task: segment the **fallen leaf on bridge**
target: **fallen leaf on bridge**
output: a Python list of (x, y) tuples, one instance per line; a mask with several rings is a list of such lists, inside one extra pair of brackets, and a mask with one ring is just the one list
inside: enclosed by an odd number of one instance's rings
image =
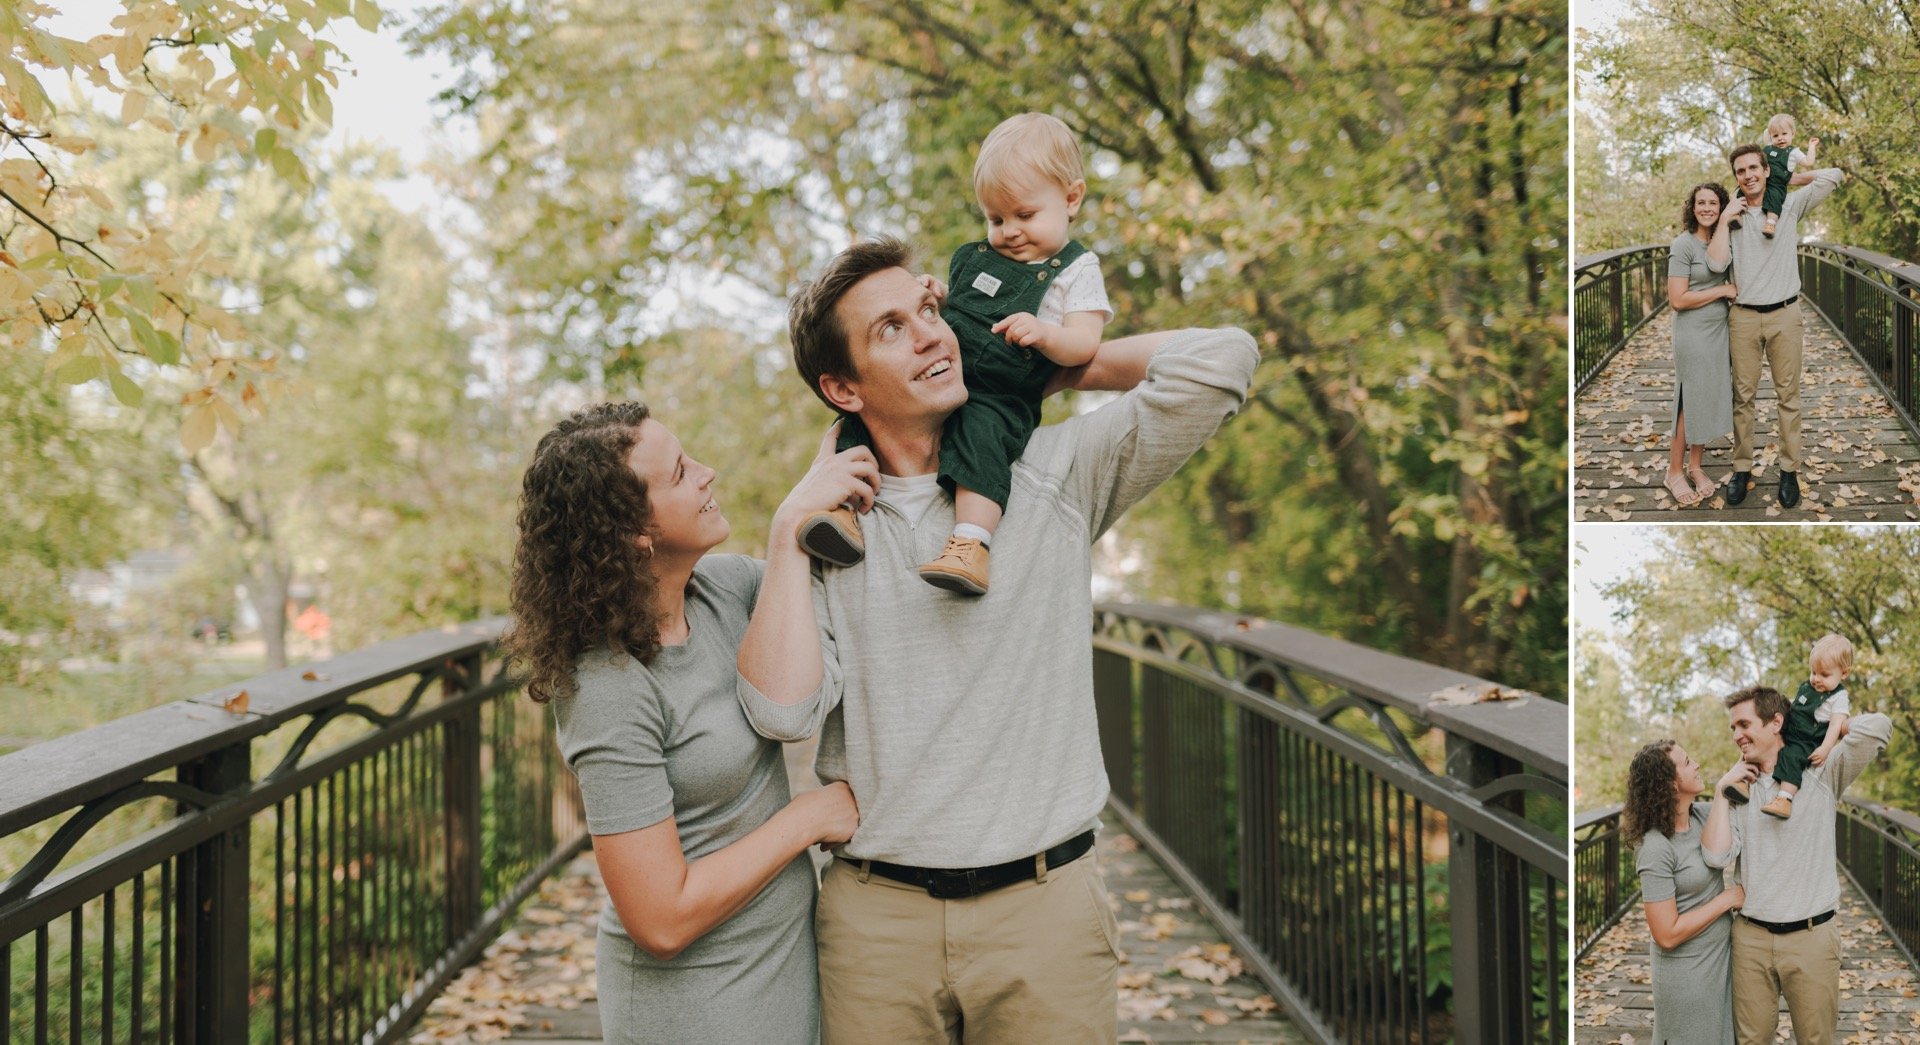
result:
[(1244, 973), (1244, 965), (1227, 944), (1213, 944), (1204, 948), (1196, 946), (1183, 951), (1172, 960), (1171, 967), (1185, 977), (1218, 985)]
[(1429, 706), (1437, 704), (1448, 705), (1467, 705), (1490, 702), (1519, 702), (1539, 694), (1528, 691), (1499, 686), (1493, 682), (1455, 684), (1429, 694), (1425, 702)]

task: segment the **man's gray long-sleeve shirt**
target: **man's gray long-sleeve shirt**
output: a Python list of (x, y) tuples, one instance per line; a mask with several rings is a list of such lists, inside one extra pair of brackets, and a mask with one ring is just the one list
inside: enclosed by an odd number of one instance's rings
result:
[(1750, 802), (1732, 810), (1733, 843), (1724, 854), (1702, 849), (1709, 867), (1726, 868), (1737, 858), (1742, 858), (1741, 883), (1747, 892), (1741, 914), (1764, 921), (1791, 922), (1834, 910), (1839, 900), (1835, 819), (1839, 797), (1884, 748), (1890, 736), (1891, 722), (1885, 714), (1871, 713), (1851, 717), (1848, 733), (1822, 766), (1807, 768), (1790, 820), (1780, 820), (1762, 813), (1759, 809), (1778, 794), (1778, 784), (1770, 774), (1762, 774), (1751, 786)]
[(860, 824), (843, 855), (927, 867), (959, 868), (989, 865), (1036, 854), (1094, 826), (1109, 790), (1100, 751), (1092, 685), (1091, 546), (1124, 512), (1177, 470), (1245, 400), (1258, 359), (1257, 345), (1240, 329), (1176, 333), (1153, 355), (1141, 385), (1095, 411), (1037, 431), (1013, 469), (1011, 498), (992, 545), (992, 585), (985, 597), (962, 597), (931, 587), (914, 570), (938, 554), (954, 523), (952, 498), (940, 495), (915, 519), (882, 498), (861, 520), (867, 555), (859, 566), (815, 568), (814, 591), (827, 673), (819, 692), (793, 706), (777, 704), (740, 678), (740, 702), (759, 733), (781, 741), (822, 733), (816, 767), (822, 779), (849, 782), (860, 807)]
[(1765, 305), (1781, 302), (1799, 295), (1801, 288), (1797, 257), (1799, 238), (1798, 223), (1811, 208), (1829, 196), (1840, 183), (1843, 173), (1838, 167), (1811, 171), (1814, 181), (1789, 193), (1784, 201), (1774, 238), (1764, 236), (1765, 217), (1757, 208), (1743, 213), (1739, 219), (1741, 227), (1730, 231), (1732, 278), (1738, 289), (1736, 304)]

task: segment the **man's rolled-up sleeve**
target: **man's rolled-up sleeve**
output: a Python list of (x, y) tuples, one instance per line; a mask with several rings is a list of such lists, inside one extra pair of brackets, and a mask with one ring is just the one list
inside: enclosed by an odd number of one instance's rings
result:
[(1859, 775), (1884, 749), (1891, 735), (1891, 720), (1887, 715), (1880, 713), (1864, 713), (1849, 718), (1847, 734), (1830, 755), (1824, 768), (1826, 778), (1838, 798)]
[(1843, 178), (1843, 171), (1838, 168), (1825, 168), (1811, 171), (1814, 181), (1791, 192), (1783, 205), (1783, 211), (1796, 219), (1824, 200), (1834, 192)]
[(1121, 515), (1174, 473), (1245, 402), (1261, 355), (1252, 336), (1237, 328), (1187, 330), (1173, 335), (1151, 357), (1144, 382), (1117, 400), (1074, 422), (1081, 426), (1075, 451), (1075, 494), (1086, 498), (1091, 541), (1106, 531)]
[(781, 704), (767, 697), (743, 675), (737, 676), (737, 697), (749, 722), (758, 734), (772, 740), (787, 742), (802, 740), (815, 734), (828, 714), (841, 700), (843, 685), (843, 674), (821, 582), (816, 576), (812, 586), (816, 618), (819, 624), (822, 665), (822, 678), (817, 688), (806, 697), (792, 704)]
[(1741, 818), (1737, 815), (1731, 815), (1730, 822), (1731, 843), (1725, 852), (1716, 852), (1702, 844), (1702, 853), (1703, 861), (1709, 868), (1724, 869), (1732, 865), (1739, 856), (1742, 846), (1742, 837)]

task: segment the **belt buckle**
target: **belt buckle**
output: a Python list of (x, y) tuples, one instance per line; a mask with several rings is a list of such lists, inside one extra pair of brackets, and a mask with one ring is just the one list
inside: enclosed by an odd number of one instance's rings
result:
[(936, 872), (929, 877), (926, 888), (930, 897), (940, 899), (957, 899), (966, 898), (979, 894), (974, 868), (956, 871), (944, 870)]

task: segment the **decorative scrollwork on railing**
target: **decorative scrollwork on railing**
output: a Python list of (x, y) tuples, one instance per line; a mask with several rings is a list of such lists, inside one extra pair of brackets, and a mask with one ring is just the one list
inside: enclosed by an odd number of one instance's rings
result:
[(417, 682), (402, 705), (392, 713), (384, 713), (370, 707), (349, 702), (335, 705), (313, 716), (278, 764), (262, 778), (264, 783), (276, 781), (295, 770), (311, 744), (326, 727), (341, 718), (349, 716), (362, 719), (377, 727), (384, 727), (406, 719), (418, 704), (429, 686), (443, 678), (464, 679), (466, 672), (456, 663), (448, 663), (422, 672)]
[(1567, 795), (1566, 786), (1537, 774), (1521, 773), (1501, 777), (1468, 793), (1471, 797), (1484, 804), (1492, 804), (1493, 800), (1513, 793), (1535, 793), (1564, 802)]
[(108, 816), (130, 804), (152, 798), (166, 798), (203, 810), (219, 801), (218, 797), (186, 784), (170, 781), (141, 781), (88, 803), (77, 810), (17, 872), (0, 885), (0, 909), (28, 894), (54, 871), (66, 855), (91, 829)]
[[(1295, 665), (1232, 644), (1175, 623), (1145, 620), (1109, 609), (1096, 612), (1094, 636), (1212, 673), (1216, 683), (1252, 698), (1265, 699), (1312, 716), (1315, 721), (1399, 759), (1414, 775), (1443, 784), (1449, 783), (1447, 776), (1428, 764), (1416, 748), (1404, 725), (1386, 704), (1322, 678), (1310, 678), (1312, 686), (1328, 691), (1322, 696), (1311, 695)], [(1489, 783), (1471, 795), (1477, 799), (1521, 792), (1535, 793), (1564, 804), (1569, 796), (1565, 785), (1542, 775), (1522, 773)], [(1350, 710), (1360, 711), (1378, 736), (1340, 726), (1332, 720)], [(1259, 623), (1255, 618), (1228, 618), (1243, 631)]]
[(1437, 776), (1414, 749), (1411, 742), (1380, 704), (1346, 692), (1312, 711), (1317, 720), (1331, 727), (1333, 718), (1341, 712), (1352, 709), (1360, 710), (1380, 732), (1390, 748), (1406, 762), (1409, 769), (1428, 777)]

